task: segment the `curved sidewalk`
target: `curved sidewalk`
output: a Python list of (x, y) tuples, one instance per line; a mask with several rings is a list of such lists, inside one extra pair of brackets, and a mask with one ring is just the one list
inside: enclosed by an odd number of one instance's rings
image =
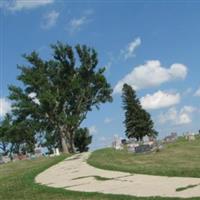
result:
[[(64, 188), (68, 190), (90, 192), (96, 192), (108, 194), (119, 194), (136, 196), (145, 197), (155, 196), (166, 197), (179, 197), (183, 198), (196, 197), (200, 197), (200, 178), (193, 178), (171, 177), (155, 176), (149, 175), (133, 174), (121, 172), (104, 170), (95, 168), (87, 164), (86, 160), (88, 159), (89, 153), (85, 153), (81, 154), (77, 154), (51, 167), (40, 174), (35, 179), (37, 183), (59, 188), (60, 187)], [(175, 190), (179, 188), (184, 188), (184, 190), (180, 191)], [(189, 187), (192, 185), (194, 187)]]

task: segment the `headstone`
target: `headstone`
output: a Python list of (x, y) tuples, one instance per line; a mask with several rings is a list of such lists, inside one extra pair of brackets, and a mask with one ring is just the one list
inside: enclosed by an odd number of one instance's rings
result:
[(40, 148), (35, 148), (35, 156), (38, 157), (42, 156), (42, 149)]
[(177, 133), (174, 132), (172, 133), (168, 136), (164, 138), (164, 141), (167, 142), (172, 142), (176, 140), (177, 138)]
[(58, 148), (54, 148), (53, 151), (53, 155), (55, 156), (59, 156), (60, 154), (59, 149)]
[(117, 137), (114, 137), (114, 140), (112, 144), (113, 148), (117, 149), (115, 150), (119, 150), (123, 149), (122, 142), (121, 144), (121, 139)]
[(151, 151), (151, 146), (147, 144), (143, 145), (142, 145), (135, 147), (135, 152), (138, 153), (142, 153)]
[(134, 148), (140, 145), (137, 143), (130, 143), (126, 146), (128, 146), (128, 148)]
[(128, 147), (128, 152), (135, 153), (135, 147)]
[(190, 134), (188, 137), (188, 140), (191, 141), (195, 140), (195, 135), (194, 134)]
[(13, 154), (12, 156), (14, 162), (15, 161), (19, 160), (19, 158), (17, 154)]
[(57, 147), (55, 153), (58, 157), (60, 154), (59, 149)]
[(149, 137), (147, 136), (146, 135), (143, 139), (144, 142), (148, 142), (149, 141)]
[(4, 156), (2, 157), (3, 163), (7, 163), (10, 162), (10, 157), (8, 156)]
[(21, 160), (26, 160), (27, 158), (27, 156), (23, 154), (18, 154), (18, 159)]

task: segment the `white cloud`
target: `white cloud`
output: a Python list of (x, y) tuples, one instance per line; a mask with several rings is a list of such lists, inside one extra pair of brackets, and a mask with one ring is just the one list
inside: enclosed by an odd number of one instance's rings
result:
[(90, 18), (93, 13), (93, 11), (91, 10), (87, 10), (85, 11), (84, 11), (82, 16), (78, 18), (77, 17), (70, 20), (68, 24), (67, 30), (70, 34), (74, 34), (76, 32), (80, 31), (84, 25), (85, 25), (91, 22), (92, 21), (91, 18)]
[(175, 94), (171, 93), (164, 92), (160, 90), (153, 94), (148, 94), (140, 99), (142, 105), (144, 109), (157, 109), (171, 106), (179, 103), (180, 101), (180, 94), (178, 93)]
[(35, 98), (36, 98), (37, 94), (34, 92), (30, 92), (32, 93), (28, 94), (28, 97), (32, 99)]
[(109, 124), (114, 120), (108, 117), (106, 118), (105, 118), (104, 122), (105, 124)]
[(191, 114), (196, 111), (197, 111), (197, 109), (191, 106), (185, 106), (179, 111), (175, 108), (174, 107), (170, 108), (167, 112), (160, 115), (159, 118), (159, 122), (163, 124), (164, 123), (170, 122), (175, 125), (179, 125), (188, 124), (192, 122), (192, 118)]
[(151, 61), (147, 61), (144, 65), (140, 65), (136, 67), (128, 74), (122, 79), (118, 82), (114, 88), (114, 93), (121, 93), (122, 87), (123, 89), (123, 84), (126, 83), (132, 86), (135, 90), (139, 90), (145, 88), (153, 87), (161, 85), (161, 84), (172, 80), (179, 79), (183, 79), (186, 77), (187, 73), (187, 68), (185, 65), (176, 63), (171, 65), (170, 68), (166, 68), (161, 65), (160, 61), (156, 60), (149, 60)]
[(34, 92), (31, 93), (27, 96), (36, 104), (40, 105), (40, 102), (38, 98), (37, 99), (37, 94)]
[(188, 113), (192, 113), (198, 110), (198, 109), (192, 106), (184, 106), (181, 110), (182, 113), (186, 113), (184, 112)]
[(13, 0), (9, 1), (1, 1), (0, 3), (0, 7), (4, 8), (11, 11), (19, 11), (25, 9), (31, 9), (35, 8), (49, 4), (53, 3), (55, 1), (53, 0)]
[(49, 29), (53, 27), (54, 25), (55, 27), (55, 25), (60, 14), (60, 13), (54, 10), (50, 12), (45, 15), (44, 15), (42, 24), (41, 25), (42, 28), (45, 29)]
[(69, 26), (70, 24), (70, 32), (73, 33), (80, 30), (82, 26), (88, 22), (87, 18), (84, 16), (80, 18), (75, 18), (71, 20)]
[(200, 96), (200, 86), (195, 93), (194, 96)]
[(0, 98), (0, 117), (3, 117), (7, 114), (5, 113), (9, 113), (11, 110), (11, 103), (5, 98)]
[(91, 135), (97, 134), (98, 132), (98, 131), (95, 125), (94, 125), (90, 127), (89, 126), (89, 131)]
[(141, 39), (139, 37), (135, 39), (128, 44), (128, 46), (124, 49), (126, 50), (121, 50), (121, 54), (123, 55), (125, 59), (127, 59), (136, 55), (134, 54), (137, 47), (138, 48), (141, 44)]

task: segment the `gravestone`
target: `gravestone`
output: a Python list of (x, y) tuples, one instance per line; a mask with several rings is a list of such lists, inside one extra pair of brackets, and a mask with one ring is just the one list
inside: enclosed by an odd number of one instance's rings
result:
[(10, 162), (10, 157), (8, 156), (3, 156), (2, 159), (4, 163), (6, 163)]
[(122, 146), (121, 140), (117, 135), (116, 137), (115, 135), (114, 140), (112, 144), (113, 148), (117, 149), (115, 150), (119, 150), (123, 149), (123, 144)]
[(150, 145), (146, 144), (144, 145), (136, 146), (135, 149), (135, 153), (142, 153), (151, 151), (151, 149), (152, 149)]

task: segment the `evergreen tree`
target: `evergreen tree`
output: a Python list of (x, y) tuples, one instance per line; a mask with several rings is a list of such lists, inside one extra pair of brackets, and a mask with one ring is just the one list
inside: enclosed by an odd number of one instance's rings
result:
[(137, 98), (135, 90), (129, 85), (128, 84), (124, 84), (123, 89), (122, 100), (123, 98), (123, 108), (125, 111), (125, 118), (124, 123), (126, 128), (125, 132), (127, 137), (130, 138), (136, 138), (138, 142), (139, 141), (142, 140), (144, 136), (148, 135), (149, 136), (156, 136), (157, 134), (153, 127), (154, 125), (152, 120), (150, 114), (143, 109), (138, 98)]
[(75, 133), (75, 146), (79, 152), (85, 152), (89, 150), (88, 144), (89, 145), (92, 141), (92, 137), (89, 133), (89, 130), (86, 128), (79, 128)]
[(84, 45), (78, 45), (74, 48), (68, 45), (59, 42), (55, 45), (52, 45), (53, 53), (53, 58), (47, 61), (40, 58), (38, 54), (34, 52), (29, 55), (24, 55), (24, 58), (29, 62), (30, 66), (18, 66), (21, 72), (17, 79), (22, 82), (24, 86), (23, 88), (12, 86), (9, 87), (10, 91), (10, 99), (14, 101), (13, 108), (13, 114), (18, 121), (33, 120), (39, 127), (41, 132), (52, 135), (63, 152), (74, 152), (74, 142), (75, 132), (86, 117), (87, 113), (92, 110), (93, 107), (99, 108), (100, 104), (112, 101), (112, 90), (104, 75), (105, 68), (97, 68), (98, 60), (96, 51)]

